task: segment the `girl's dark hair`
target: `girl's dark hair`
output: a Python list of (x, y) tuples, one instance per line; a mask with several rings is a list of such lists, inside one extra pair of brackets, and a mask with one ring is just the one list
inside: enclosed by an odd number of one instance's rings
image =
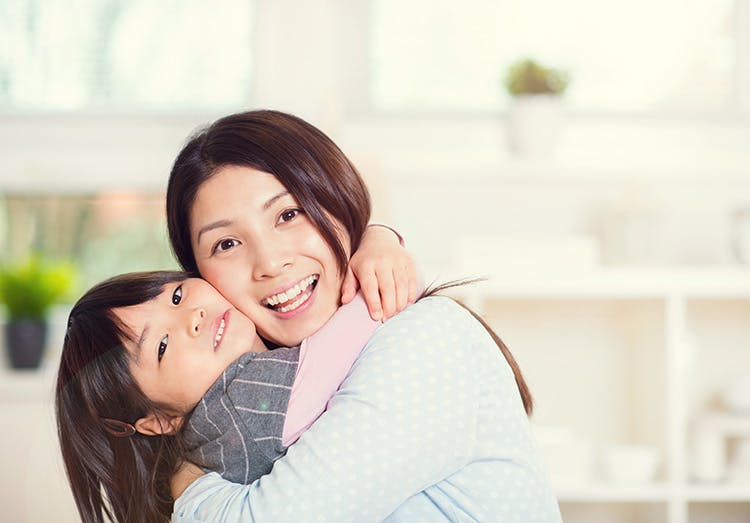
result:
[(224, 166), (245, 166), (272, 174), (289, 191), (332, 249), (342, 275), (348, 263), (346, 252), (336, 233), (336, 229), (330, 218), (338, 220), (350, 236), (350, 253), (357, 249), (370, 218), (371, 208), (369, 193), (364, 182), (354, 166), (332, 140), (314, 126), (293, 115), (271, 110), (259, 110), (230, 115), (220, 119), (191, 137), (174, 162), (169, 179), (166, 198), (168, 232), (173, 252), (184, 269), (191, 273), (198, 273), (189, 230), (192, 208), (199, 188)]
[(126, 274), (109, 279), (93, 287), (79, 299), (70, 313), (57, 380), (55, 401), (58, 435), (67, 474), (82, 522), (102, 522), (106, 519), (121, 522), (168, 521), (172, 510), (170, 479), (185, 454), (181, 436), (147, 436), (137, 433), (129, 437), (117, 437), (108, 432), (101, 419), (108, 418), (132, 424), (149, 413), (167, 412), (167, 407), (148, 400), (131, 375), (129, 354), (123, 344), (123, 340), (132, 340), (134, 334), (113, 314), (113, 309), (145, 303), (159, 295), (166, 283), (185, 280), (186, 273), (162, 271)]
[[(519, 366), (509, 349), (486, 321), (478, 314), (464, 304), (459, 300), (453, 300), (470, 313), (486, 330), (498, 347), (512, 370), (526, 414), (531, 417), (533, 411), (533, 398)], [(482, 277), (477, 279), (468, 279), (451, 281), (434, 286), (429, 286), (422, 294), (420, 298), (437, 295), (446, 290), (452, 288), (476, 283), (482, 280)]]

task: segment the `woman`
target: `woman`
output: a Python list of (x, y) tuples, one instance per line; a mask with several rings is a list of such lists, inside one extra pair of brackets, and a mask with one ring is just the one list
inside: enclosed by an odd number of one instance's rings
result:
[[(233, 485), (212, 474), (198, 478), (176, 501), (173, 521), (442, 521), (559, 521), (559, 513), (532, 444), (527, 415), (531, 410), (531, 399), (522, 376), (506, 347), (473, 316), (448, 298), (432, 297), (421, 300), (383, 325), (364, 350), (327, 411), (275, 466), (270, 474), (249, 486)], [(197, 271), (255, 323), (260, 334), (272, 344), (292, 346), (326, 322), (339, 305), (349, 254), (359, 246), (370, 212), (368, 191), (351, 163), (323, 133), (296, 117), (272, 111), (258, 111), (225, 117), (190, 139), (174, 163), (167, 194), (168, 227), (174, 252), (187, 271)], [(201, 472), (188, 466), (173, 482), (177, 495)]]

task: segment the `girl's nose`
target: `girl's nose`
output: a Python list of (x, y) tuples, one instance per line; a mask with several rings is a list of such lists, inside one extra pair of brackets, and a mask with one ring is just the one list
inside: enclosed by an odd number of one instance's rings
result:
[(201, 332), (202, 326), (204, 321), (206, 317), (206, 313), (204, 309), (199, 307), (194, 309), (190, 312), (189, 324), (189, 334), (192, 336), (198, 336)]

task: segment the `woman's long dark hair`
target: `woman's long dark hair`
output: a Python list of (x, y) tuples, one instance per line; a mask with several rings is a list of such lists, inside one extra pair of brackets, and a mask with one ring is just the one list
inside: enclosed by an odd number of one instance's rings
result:
[(113, 309), (145, 303), (159, 295), (166, 283), (185, 280), (185, 273), (161, 271), (120, 275), (94, 286), (75, 304), (70, 314), (57, 379), (55, 403), (58, 435), (67, 474), (81, 519), (86, 523), (110, 520), (118, 522), (152, 522), (169, 520), (173, 505), (170, 493), (170, 479), (185, 454), (181, 436), (147, 436), (137, 433), (126, 438), (113, 435), (101, 418), (108, 418), (131, 424), (150, 413), (166, 412), (166, 407), (150, 401), (140, 389), (131, 374), (129, 354), (123, 344), (123, 340), (132, 340), (133, 335), (113, 313)]
[(338, 237), (332, 218), (340, 222), (349, 235), (351, 244), (349, 252), (354, 252), (358, 247), (370, 218), (371, 208), (369, 193), (364, 182), (354, 166), (332, 140), (316, 127), (293, 115), (271, 110), (259, 110), (230, 115), (220, 119), (191, 137), (174, 162), (169, 179), (166, 198), (166, 208), (169, 237), (173, 252), (184, 269), (192, 274), (199, 274), (192, 247), (189, 228), (192, 208), (198, 191), (205, 182), (224, 166), (244, 166), (272, 174), (292, 195), (333, 251), (342, 275), (348, 263), (346, 252)]
[[(454, 299), (455, 302), (470, 313), (486, 330), (500, 350), (512, 370), (526, 414), (531, 417), (533, 411), (533, 398), (529, 388), (524, 378), (520, 367), (509, 349), (488, 323), (478, 314), (459, 300)], [(419, 298), (431, 296), (439, 295), (444, 291), (453, 288), (476, 283), (483, 279), (468, 279), (452, 281), (428, 287)]]
[[(174, 162), (169, 180), (166, 201), (168, 231), (172, 249), (183, 268), (190, 273), (198, 274), (189, 228), (192, 208), (199, 188), (224, 166), (245, 166), (272, 174), (295, 198), (333, 251), (343, 275), (348, 259), (328, 215), (339, 221), (350, 235), (352, 253), (357, 249), (370, 217), (371, 209), (369, 194), (365, 184), (355, 167), (329, 137), (312, 125), (297, 117), (277, 111), (259, 110), (230, 115), (220, 119), (191, 137)], [(486, 322), (474, 312), (466, 308), (488, 331), (513, 370), (526, 413), (532, 413), (532, 398), (521, 372), (510, 351)], [(432, 289), (431, 294), (461, 283), (453, 282)]]

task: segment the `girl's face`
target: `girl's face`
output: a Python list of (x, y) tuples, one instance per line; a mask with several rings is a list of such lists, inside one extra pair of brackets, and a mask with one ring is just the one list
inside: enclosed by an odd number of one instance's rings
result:
[[(283, 346), (294, 346), (319, 329), (333, 314), (339, 306), (342, 278), (333, 251), (284, 186), (272, 174), (241, 166), (225, 166), (200, 187), (191, 211), (190, 232), (193, 251), (201, 275), (222, 293), (231, 303), (255, 322), (259, 333), (267, 339)], [(343, 244), (350, 245), (349, 237), (340, 224), (334, 221)]]
[(126, 348), (131, 355), (131, 372), (146, 396), (153, 401), (166, 404), (183, 414), (192, 409), (230, 363), (246, 352), (261, 352), (265, 347), (257, 335), (254, 324), (222, 297), (220, 293), (204, 280), (192, 278), (181, 282), (168, 283), (157, 297), (146, 303), (114, 310), (115, 315), (130, 329), (136, 342), (125, 341)]

